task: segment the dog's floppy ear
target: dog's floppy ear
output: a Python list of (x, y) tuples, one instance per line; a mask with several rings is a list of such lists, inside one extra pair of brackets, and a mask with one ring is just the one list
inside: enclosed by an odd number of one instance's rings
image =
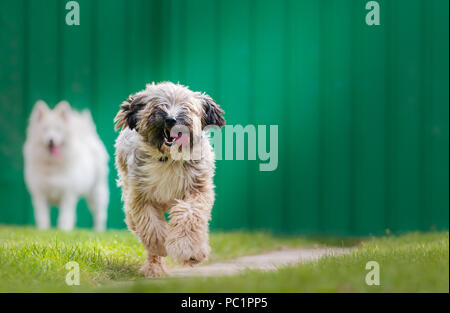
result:
[(39, 122), (41, 119), (42, 121), (43, 116), (50, 111), (50, 110), (46, 102), (42, 100), (38, 100), (35, 104), (31, 115), (31, 120)]
[(144, 105), (140, 103), (139, 99), (134, 96), (130, 96), (121, 106), (119, 111), (114, 119), (115, 124), (116, 122), (115, 129), (116, 131), (122, 128), (128, 127), (131, 129), (135, 129), (138, 121), (138, 117), (137, 115), (138, 111), (144, 107)]
[(54, 109), (54, 110), (59, 116), (65, 120), (67, 120), (71, 111), (71, 109), (70, 105), (67, 101), (63, 100), (58, 103)]
[(209, 95), (202, 93), (204, 94), (199, 94), (199, 97), (202, 102), (204, 112), (202, 120), (202, 128), (203, 128), (209, 125), (215, 125), (220, 127), (224, 126), (226, 122), (222, 115), (225, 113), (214, 101)]

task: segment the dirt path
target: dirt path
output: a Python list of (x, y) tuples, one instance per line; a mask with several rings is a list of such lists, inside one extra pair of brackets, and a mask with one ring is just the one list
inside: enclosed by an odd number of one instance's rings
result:
[(225, 262), (221, 262), (198, 266), (191, 268), (177, 268), (169, 270), (169, 274), (176, 277), (199, 276), (207, 276), (232, 275), (248, 269), (253, 269), (266, 271), (275, 270), (284, 266), (314, 261), (324, 256), (334, 256), (350, 252), (352, 249), (340, 248), (316, 248), (314, 249), (294, 249), (275, 251), (263, 254), (242, 257)]

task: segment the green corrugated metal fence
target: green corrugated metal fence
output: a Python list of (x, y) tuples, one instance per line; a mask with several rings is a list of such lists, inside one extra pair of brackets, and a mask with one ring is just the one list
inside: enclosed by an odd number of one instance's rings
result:
[[(270, 229), (277, 232), (357, 235), (382, 233), (386, 229), (397, 231), (448, 228), (449, 214), (449, 135), (449, 15), (448, 0), (378, 0), (381, 8), (381, 26), (365, 25), (365, 0), (223, 0), (79, 0), (81, 11), (80, 26), (65, 26), (65, 0), (0, 0), (0, 223), (28, 224), (33, 222), (32, 208), (23, 181), (22, 149), (27, 119), (34, 102), (40, 97), (52, 104), (66, 98), (74, 107), (91, 109), (100, 134), (112, 158), (115, 136), (112, 120), (120, 104), (128, 95), (143, 88), (146, 82), (169, 80), (189, 85), (192, 89), (209, 93), (225, 110), (228, 124), (279, 125), (279, 166), (275, 172), (259, 172), (259, 161), (217, 161), (217, 200), (213, 212), (212, 229)], [(111, 159), (109, 227), (124, 227), (119, 190), (115, 185), (116, 173)], [(91, 216), (83, 203), (79, 207), (78, 226), (91, 226)]]

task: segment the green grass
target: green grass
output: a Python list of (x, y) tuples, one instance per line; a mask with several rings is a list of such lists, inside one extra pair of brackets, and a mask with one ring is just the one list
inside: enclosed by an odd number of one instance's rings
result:
[[(435, 233), (425, 234), (413, 233), (398, 237), (391, 237), (369, 240), (356, 249), (353, 253), (336, 257), (328, 257), (315, 262), (281, 269), (276, 272), (268, 272), (250, 271), (240, 275), (231, 277), (192, 278), (159, 280), (155, 281), (139, 281), (132, 285), (120, 288), (111, 287), (99, 289), (105, 291), (162, 292), (173, 290), (179, 292), (449, 292), (449, 233)], [(365, 282), (365, 276), (369, 271), (364, 268), (368, 261), (378, 261), (380, 268), (380, 286), (368, 286)]]
[[(145, 259), (144, 249), (134, 235), (127, 231), (108, 231), (104, 233), (98, 233), (88, 230), (78, 230), (71, 232), (63, 232), (56, 230), (40, 231), (30, 227), (13, 227), (0, 225), (0, 291), (38, 291), (69, 290), (65, 284), (65, 277), (68, 271), (63, 267), (67, 262), (74, 261), (79, 263), (83, 288), (91, 288), (104, 285), (109, 282), (128, 281), (135, 281), (143, 278), (138, 271), (140, 265)], [(287, 247), (305, 247), (333, 245), (347, 246), (354, 244), (358, 241), (350, 238), (342, 240), (332, 238), (319, 241), (313, 238), (275, 237), (267, 233), (255, 233), (232, 232), (228, 233), (212, 233), (210, 238), (212, 249), (209, 262), (229, 259), (244, 255), (255, 254)], [(169, 258), (168, 267), (176, 266)]]
[[(362, 243), (357, 239), (294, 237), (280, 237), (264, 233), (252, 233), (236, 232), (211, 234), (212, 253), (210, 257), (211, 262), (288, 247), (343, 246), (357, 246), (354, 252), (348, 255), (324, 258), (317, 262), (282, 269), (276, 272), (265, 273), (253, 271), (230, 277), (145, 279), (138, 272), (139, 264), (144, 261), (145, 255), (143, 248), (135, 237), (127, 231), (110, 231), (101, 234), (86, 230), (79, 230), (68, 233), (55, 230), (39, 231), (32, 228), (0, 226), (0, 291), (104, 291), (125, 292), (129, 291), (162, 292), (296, 292), (311, 291), (334, 292), (359, 291), (368, 292), (391, 291), (448, 291), (449, 257), (449, 237), (447, 232), (413, 233), (398, 237), (391, 236), (377, 239), (366, 239)], [(367, 286), (364, 279), (367, 272), (364, 265), (372, 259), (380, 264), (381, 276), (381, 286)], [(67, 271), (63, 266), (70, 261), (79, 262), (81, 273), (81, 285), (70, 287), (65, 284), (65, 278)], [(168, 266), (177, 266), (169, 260)]]

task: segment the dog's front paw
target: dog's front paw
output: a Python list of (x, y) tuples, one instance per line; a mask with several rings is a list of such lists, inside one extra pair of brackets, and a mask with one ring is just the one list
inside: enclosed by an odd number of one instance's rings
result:
[(200, 263), (206, 260), (210, 252), (210, 248), (208, 244), (204, 242), (200, 242), (188, 236), (173, 238), (168, 238), (166, 244), (166, 248), (168, 255), (179, 263), (183, 265), (188, 265), (192, 266)]
[(165, 267), (164, 262), (151, 260), (151, 261), (147, 260), (141, 267), (140, 269), (140, 273), (147, 277), (152, 278), (162, 277), (167, 275), (167, 273)]

